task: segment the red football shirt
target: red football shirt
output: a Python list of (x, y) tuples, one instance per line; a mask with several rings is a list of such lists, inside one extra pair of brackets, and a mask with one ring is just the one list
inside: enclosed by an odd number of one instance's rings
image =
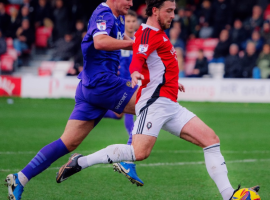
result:
[(164, 31), (158, 29), (150, 26), (146, 24), (142, 24), (138, 30), (135, 35), (135, 42), (133, 46), (133, 56), (132, 61), (130, 65), (130, 71), (131, 75), (134, 71), (137, 71), (144, 75), (145, 80), (142, 80), (142, 84), (138, 92), (136, 102), (146, 100), (151, 103), (152, 102), (159, 97), (165, 97), (170, 99), (175, 102), (177, 101), (178, 89), (178, 77), (179, 71), (177, 58), (175, 49), (174, 48)]

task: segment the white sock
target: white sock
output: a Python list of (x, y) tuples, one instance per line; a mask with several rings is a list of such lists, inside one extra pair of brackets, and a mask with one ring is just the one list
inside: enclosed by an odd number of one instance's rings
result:
[(226, 189), (222, 192), (221, 193), (223, 200), (229, 200), (229, 199), (232, 195), (234, 191), (234, 189), (232, 188), (228, 188)]
[(81, 157), (78, 160), (78, 164), (84, 169), (93, 165), (98, 164), (105, 164), (118, 162), (125, 161), (134, 161), (136, 160), (133, 147), (132, 145), (116, 144), (115, 145), (111, 145), (101, 150), (87, 156)]
[(207, 170), (211, 178), (213, 179), (217, 186), (223, 198), (223, 200), (229, 200), (234, 191), (229, 181), (227, 174), (228, 172), (224, 158), (221, 153), (220, 150), (220, 144), (218, 143), (207, 147), (203, 149), (204, 151), (205, 162)]
[(23, 187), (25, 187), (25, 186), (28, 182), (29, 181), (27, 177), (20, 171), (19, 173), (18, 171), (18, 178)]

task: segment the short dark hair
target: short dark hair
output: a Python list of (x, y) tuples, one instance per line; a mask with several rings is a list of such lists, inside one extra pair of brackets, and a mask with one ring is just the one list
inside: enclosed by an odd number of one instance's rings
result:
[(173, 2), (176, 0), (146, 0), (146, 4), (147, 6), (146, 10), (146, 14), (148, 17), (152, 16), (153, 12), (152, 11), (153, 7), (155, 7), (159, 9), (161, 6), (162, 8), (162, 6), (165, 1), (169, 1)]
[(137, 18), (137, 15), (135, 11), (131, 10), (129, 10), (126, 16), (131, 16)]

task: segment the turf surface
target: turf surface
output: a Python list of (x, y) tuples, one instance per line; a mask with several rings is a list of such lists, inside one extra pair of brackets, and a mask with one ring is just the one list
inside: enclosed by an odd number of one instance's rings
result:
[[(57, 161), (47, 170), (29, 182), (22, 197), (29, 200), (56, 200), (97, 199), (101, 200), (108, 199), (147, 199), (154, 200), (158, 199), (203, 200), (222, 199), (214, 183), (210, 178), (203, 163), (204, 159), (202, 149), (162, 131), (160, 134), (152, 153), (148, 159), (142, 162), (138, 162), (137, 171), (140, 178), (145, 182), (145, 186), (139, 187), (134, 186), (122, 175), (113, 172), (112, 167), (107, 165), (99, 165), (85, 170), (61, 184), (55, 182), (56, 169), (66, 162), (69, 156), (67, 155)], [(264, 200), (270, 199), (269, 187), (270, 167), (270, 152), (269, 148), (270, 134), (270, 104), (203, 103), (182, 102), (181, 104), (198, 115), (204, 121), (215, 130), (221, 141), (221, 149), (227, 163), (231, 183), (235, 188), (240, 182), (244, 188), (258, 184), (261, 186), (260, 196)], [(16, 172), (24, 167), (43, 146), (59, 138), (63, 131), (67, 120), (74, 106), (74, 101), (69, 99), (13, 99), (15, 104), (7, 104), (7, 98), (0, 98), (0, 178), (3, 182), (7, 174)], [(86, 154), (90, 153), (115, 143), (125, 143), (128, 139), (123, 120), (103, 119), (99, 125), (94, 129), (75, 152)], [(0, 199), (7, 199), (7, 189), (1, 183), (0, 188)]]

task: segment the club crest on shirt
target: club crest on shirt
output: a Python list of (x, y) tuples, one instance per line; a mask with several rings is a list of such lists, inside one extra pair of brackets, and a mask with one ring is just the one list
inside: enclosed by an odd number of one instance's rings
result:
[(102, 31), (105, 30), (106, 30), (106, 21), (104, 20), (101, 20), (97, 21), (97, 28)]
[(147, 125), (146, 125), (148, 130), (152, 128), (152, 123), (150, 122), (148, 122)]
[(139, 47), (139, 51), (138, 49), (139, 53), (144, 53), (148, 51), (148, 49), (149, 45), (147, 44), (140, 44)]
[(131, 83), (132, 82), (128, 81), (126, 82), (126, 86), (131, 87)]
[(120, 16), (120, 20), (123, 25), (124, 25), (124, 21), (122, 16)]

